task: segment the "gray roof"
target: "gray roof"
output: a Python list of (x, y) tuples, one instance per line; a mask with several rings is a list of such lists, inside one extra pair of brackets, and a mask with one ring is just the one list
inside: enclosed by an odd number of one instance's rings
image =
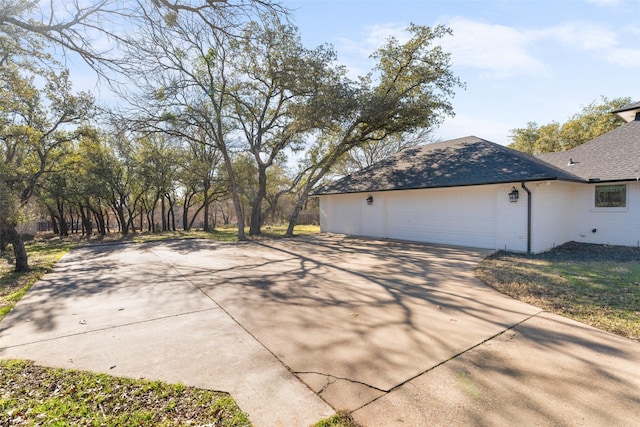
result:
[(630, 122), (635, 119), (638, 112), (640, 112), (640, 102), (636, 103), (630, 104), (611, 112), (626, 122)]
[(571, 150), (553, 153), (541, 154), (538, 158), (586, 180), (599, 181), (612, 181), (635, 180), (640, 176), (640, 121), (634, 120)]
[(634, 103), (626, 105), (612, 112), (613, 113), (614, 113), (631, 110), (639, 109), (640, 107), (640, 102), (636, 102), (638, 103)]
[(557, 168), (527, 154), (472, 136), (406, 149), (389, 158), (323, 187), (316, 191), (316, 194), (332, 194), (446, 187), (464, 186), (527, 181), (556, 180), (583, 181), (572, 174)]

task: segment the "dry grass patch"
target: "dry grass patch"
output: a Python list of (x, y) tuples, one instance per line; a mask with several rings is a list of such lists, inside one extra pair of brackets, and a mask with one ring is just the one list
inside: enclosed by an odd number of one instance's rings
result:
[(545, 253), (536, 255), (514, 253), (499, 251), (483, 261), (476, 270), (476, 275), (488, 285), (514, 298), (536, 306), (544, 310), (562, 315), (610, 332), (636, 340), (640, 340), (640, 248), (602, 245), (582, 244), (571, 242)]

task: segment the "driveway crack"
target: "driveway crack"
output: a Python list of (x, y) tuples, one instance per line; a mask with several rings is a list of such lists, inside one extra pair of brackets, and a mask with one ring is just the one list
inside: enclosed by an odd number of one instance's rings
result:
[(351, 383), (360, 385), (385, 393), (389, 391), (387, 390), (381, 389), (361, 381), (355, 380), (348, 378), (344, 377), (340, 377), (329, 374), (313, 371), (296, 371), (293, 373), (297, 376), (301, 375), (310, 374), (322, 376), (326, 378), (326, 382), (324, 386), (316, 394), (321, 394), (338, 381), (346, 381)]

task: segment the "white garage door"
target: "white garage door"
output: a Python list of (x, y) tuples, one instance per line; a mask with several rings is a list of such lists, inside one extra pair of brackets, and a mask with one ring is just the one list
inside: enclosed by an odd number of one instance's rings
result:
[(466, 187), (464, 188), (413, 190), (386, 193), (386, 237), (391, 238), (445, 244), (496, 249), (496, 190), (491, 187)]

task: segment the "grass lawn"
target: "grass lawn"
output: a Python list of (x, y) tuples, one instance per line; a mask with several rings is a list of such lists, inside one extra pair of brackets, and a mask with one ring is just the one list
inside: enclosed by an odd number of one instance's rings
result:
[(18, 425), (141, 426), (205, 425), (218, 426), (251, 426), (250, 422), (228, 394), (157, 382), (127, 379), (76, 371), (38, 367), (29, 362), (6, 360), (0, 362), (0, 425)]
[(27, 242), (26, 246), (28, 253), (31, 271), (24, 273), (15, 273), (12, 254), (8, 252), (4, 254), (0, 258), (0, 320), (8, 313), (39, 278), (52, 269), (54, 265), (73, 245), (67, 242)]
[(490, 286), (512, 297), (550, 312), (556, 313), (609, 332), (640, 341), (640, 248), (600, 245), (580, 244), (572, 242), (553, 249), (547, 253), (532, 255), (500, 251), (484, 260), (476, 270), (476, 275)]

